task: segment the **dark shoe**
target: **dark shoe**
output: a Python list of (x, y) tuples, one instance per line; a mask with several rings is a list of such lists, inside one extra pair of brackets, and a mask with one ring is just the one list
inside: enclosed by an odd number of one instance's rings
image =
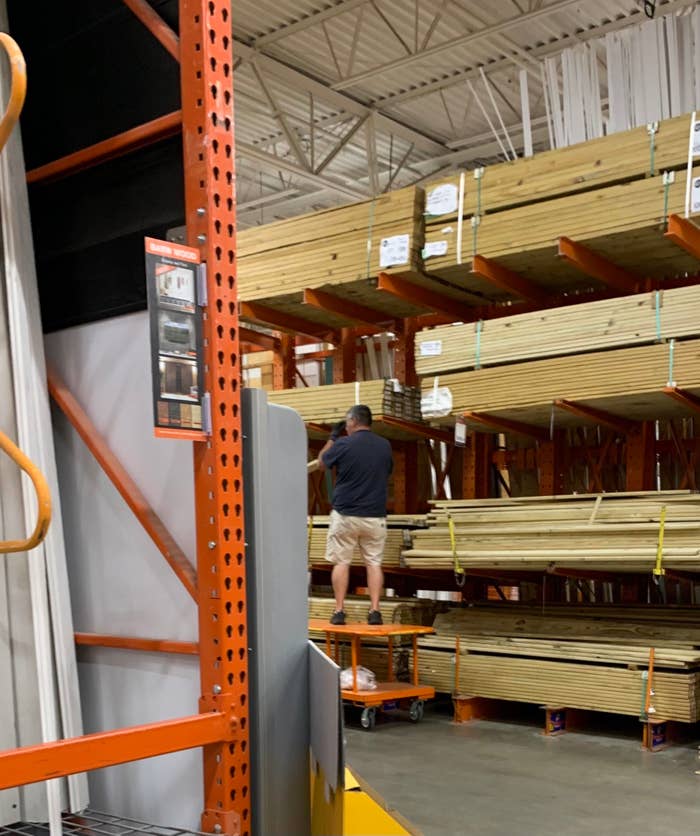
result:
[(370, 610), (368, 616), (367, 623), (370, 625), (382, 625), (383, 621), (381, 613), (379, 610)]
[(346, 621), (345, 615), (344, 611), (336, 611), (332, 616), (330, 620), (331, 624), (340, 626), (341, 625), (345, 625)]

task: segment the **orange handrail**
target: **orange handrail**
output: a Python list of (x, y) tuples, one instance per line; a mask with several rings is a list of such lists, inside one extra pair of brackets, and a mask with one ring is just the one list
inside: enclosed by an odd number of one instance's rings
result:
[(25, 100), (27, 83), (26, 68), (24, 57), (19, 47), (12, 37), (6, 33), (0, 31), (0, 43), (8, 54), (11, 70), (11, 88), (9, 102), (5, 113), (0, 122), (0, 150), (2, 150), (18, 120)]
[(44, 476), (36, 466), (4, 433), (0, 432), (0, 447), (31, 479), (37, 494), (38, 510), (38, 518), (33, 532), (26, 540), (19, 540), (0, 542), (0, 554), (22, 552), (31, 550), (41, 543), (45, 537), (51, 520), (51, 500), (49, 488)]

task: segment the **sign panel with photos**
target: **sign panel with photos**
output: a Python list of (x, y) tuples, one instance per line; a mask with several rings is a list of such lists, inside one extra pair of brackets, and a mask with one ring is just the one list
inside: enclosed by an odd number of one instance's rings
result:
[(151, 340), (152, 378), (156, 435), (200, 440), (204, 436), (202, 418), (202, 392), (203, 369), (202, 346), (202, 318), (197, 296), (197, 272), (201, 257), (197, 249), (151, 238), (145, 238), (145, 251)]

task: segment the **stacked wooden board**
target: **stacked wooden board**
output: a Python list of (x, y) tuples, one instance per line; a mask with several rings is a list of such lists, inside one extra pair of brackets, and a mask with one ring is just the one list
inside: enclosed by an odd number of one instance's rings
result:
[[(348, 320), (303, 304), (303, 291), (308, 288), (324, 289), (357, 302), (377, 301), (381, 311), (381, 297), (368, 282), (382, 270), (409, 275), (419, 273), (423, 240), (423, 191), (414, 186), (380, 195), (372, 200), (326, 210), (241, 231), (238, 235), (238, 292), (240, 300), (262, 302), (281, 311), (333, 326), (347, 324)], [(407, 306), (407, 313), (414, 312), (415, 308)]]
[[(639, 716), (644, 708), (645, 671), (618, 667), (468, 653), (460, 654), (459, 671), (455, 669), (454, 655), (438, 651), (422, 650), (419, 655), (419, 673), (422, 682), (433, 685), (439, 691), (451, 692), (458, 689), (461, 694), (467, 695)], [(700, 719), (700, 672), (656, 671), (653, 678), (655, 718), (692, 723)]]
[[(454, 609), (435, 618), (436, 635), (421, 640), (421, 676), (440, 689), (478, 696), (637, 715), (641, 713), (644, 677), (649, 663), (650, 648), (654, 646), (653, 704), (657, 717), (689, 722), (697, 721), (700, 690), (700, 629), (695, 611), (670, 612), (659, 608), (620, 609), (592, 607), (580, 608), (559, 607), (551, 611), (517, 605), (487, 608)], [(455, 638), (459, 637), (459, 664), (455, 659)]]
[(391, 380), (373, 380), (360, 382), (273, 391), (269, 397), (270, 402), (290, 407), (298, 411), (305, 422), (330, 423), (343, 419), (349, 408), (355, 404), (364, 404), (370, 407), (375, 420), (380, 420), (384, 415), (411, 421), (421, 421), (419, 391), (414, 387), (402, 386)]
[[(601, 569), (619, 572), (650, 572), (655, 566), (661, 511), (665, 505), (667, 510), (664, 538), (663, 567), (700, 570), (700, 495), (680, 492), (659, 493), (545, 498), (532, 497), (515, 500), (457, 500), (436, 502), (429, 518), (429, 529), (412, 531), (412, 548), (404, 552), (403, 558), (407, 567), (427, 569), (452, 569), (457, 561), (464, 570), (496, 568), (546, 571), (555, 567)], [(449, 516), (454, 524), (456, 548), (453, 552), (449, 529)]]
[[(654, 165), (651, 171), (650, 137), (645, 126), (585, 142), (484, 168), (481, 180), (481, 195), (478, 203), (478, 183), (473, 172), (465, 172), (463, 214), (467, 219), (479, 211), (488, 213), (551, 198), (555, 196), (573, 194), (645, 177), (650, 174), (682, 167), (687, 161), (690, 115), (661, 121), (654, 137)], [(428, 224), (443, 224), (457, 220), (460, 177), (459, 172), (426, 185), (426, 219)], [(446, 185), (451, 187), (453, 200), (449, 202), (444, 197)], [(437, 190), (442, 190), (442, 199), (437, 202)], [(450, 211), (437, 211), (448, 207)]]
[(467, 291), (495, 300), (513, 298), (513, 295), (471, 272), (473, 253), (489, 258), (546, 288), (570, 291), (597, 284), (564, 259), (557, 257), (557, 239), (562, 236), (572, 239), (640, 277), (668, 277), (697, 271), (697, 260), (664, 237), (666, 213), (683, 213), (685, 205), (685, 178), (680, 176), (667, 188), (659, 176), (506, 210), (481, 217), (474, 235), (470, 224), (460, 237), (458, 226), (433, 226), (426, 229), (426, 249), (440, 246), (444, 254), (427, 259), (425, 267), (429, 274), (448, 280)]
[[(471, 292), (496, 300), (508, 298), (510, 294), (471, 272), (473, 253), (492, 258), (544, 286), (572, 289), (595, 284), (562, 259), (556, 259), (556, 238), (566, 235), (642, 276), (664, 276), (697, 270), (694, 260), (663, 237), (665, 214), (685, 210), (685, 178), (681, 173), (666, 187), (661, 176), (650, 177), (650, 144), (646, 129), (639, 129), (485, 169), (479, 181), (470, 173), (455, 175), (426, 189), (425, 268), (428, 274), (447, 280)], [(680, 169), (686, 164), (690, 116), (664, 121), (655, 137), (654, 173), (667, 169)], [(459, 193), (463, 194), (460, 211)]]
[(432, 375), (472, 368), (505, 364), (519, 361), (581, 353), (692, 336), (700, 334), (700, 284), (650, 293), (582, 303), (475, 323), (442, 326), (417, 332), (415, 339), (416, 369), (419, 375)]
[[(672, 417), (680, 411), (675, 402), (662, 391), (669, 385), (675, 385), (692, 393), (700, 393), (700, 340), (672, 341), (668, 343), (648, 345), (587, 354), (583, 357), (567, 356), (449, 374), (439, 377), (439, 387), (446, 387), (451, 394), (451, 408), (442, 420), (450, 423), (450, 417), (472, 411), (545, 427), (558, 427), (581, 423), (581, 419), (562, 409), (555, 409), (554, 401), (563, 399), (618, 415), (628, 419), (646, 419)], [(423, 394), (429, 399), (435, 382), (431, 377), (423, 380)]]
[(242, 355), (242, 379), (243, 385), (249, 388), (262, 388), (270, 391), (273, 387), (274, 363), (274, 353), (271, 351), (259, 351)]

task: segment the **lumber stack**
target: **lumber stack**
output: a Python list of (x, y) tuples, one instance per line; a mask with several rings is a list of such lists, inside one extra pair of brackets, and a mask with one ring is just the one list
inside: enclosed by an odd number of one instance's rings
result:
[[(485, 168), (478, 180), (471, 171), (451, 176), (426, 187), (426, 227), (425, 268), (429, 273), (495, 300), (507, 298), (509, 294), (470, 272), (473, 253), (497, 259), (500, 263), (544, 285), (567, 289), (591, 284), (562, 259), (555, 258), (557, 237), (566, 236), (589, 246), (618, 264), (646, 275), (662, 276), (695, 269), (688, 257), (663, 238), (665, 187), (661, 176), (648, 176), (686, 166), (690, 115), (662, 121), (654, 138), (654, 166), (651, 172), (650, 138), (645, 127)], [(668, 212), (683, 212), (685, 178), (679, 174), (668, 190)]]
[[(581, 423), (581, 419), (562, 409), (553, 410), (555, 401), (561, 398), (631, 419), (645, 419), (671, 417), (678, 414), (677, 404), (662, 391), (670, 382), (692, 393), (700, 393), (700, 339), (590, 353), (583, 356), (567, 356), (448, 374), (439, 378), (440, 387), (448, 387), (452, 398), (451, 415), (459, 415), (467, 411), (480, 412), (543, 427), (558, 427)], [(429, 399), (435, 383), (431, 377), (423, 380), (423, 394)], [(449, 415), (442, 419), (449, 423)]]
[(564, 259), (557, 257), (557, 240), (564, 235), (641, 278), (650, 276), (658, 278), (697, 272), (697, 260), (664, 237), (666, 213), (683, 213), (685, 205), (685, 178), (679, 175), (667, 188), (659, 176), (548, 200), (482, 216), (474, 229), (468, 217), (460, 223), (430, 225), (426, 229), (426, 252), (441, 253), (426, 259), (425, 268), (428, 273), (492, 300), (514, 299), (512, 294), (472, 272), (473, 254), (497, 260), (498, 264), (528, 278), (541, 287), (563, 291), (579, 290), (596, 284)]
[(442, 326), (417, 332), (415, 338), (416, 369), (419, 375), (432, 375), (472, 368), (506, 364), (519, 361), (589, 352), (693, 336), (700, 333), (700, 285), (584, 303), (475, 323)]
[[(645, 671), (618, 667), (468, 653), (460, 654), (458, 671), (453, 654), (423, 649), (419, 654), (419, 673), (421, 682), (433, 685), (437, 690), (450, 693), (456, 690), (467, 695), (639, 716), (643, 709)], [(655, 671), (653, 678), (655, 718), (692, 723), (699, 719), (700, 676), (699, 672)]]
[(421, 421), (419, 392), (416, 387), (402, 386), (391, 380), (371, 380), (359, 382), (314, 387), (279, 390), (270, 393), (268, 398), (271, 403), (287, 406), (296, 410), (305, 422), (330, 423), (343, 419), (349, 408), (354, 404), (361, 403), (370, 407), (375, 420), (380, 420), (384, 416), (399, 418), (410, 421)]
[[(584, 192), (622, 182), (646, 177), (651, 173), (683, 167), (687, 161), (690, 115), (661, 121), (654, 139), (654, 171), (651, 172), (650, 139), (646, 126), (550, 151), (541, 152), (531, 157), (501, 163), (484, 168), (481, 180), (481, 193), (479, 201), (478, 184), (473, 172), (465, 172), (463, 207), (463, 215), (468, 218), (477, 212), (488, 213), (563, 195)], [(460, 174), (453, 174), (426, 186), (426, 215), (428, 224), (444, 224), (457, 220)]]
[[(675, 612), (659, 608), (555, 607), (552, 612), (520, 605), (453, 609), (435, 617), (436, 635), (422, 638), (419, 659), (421, 678), (438, 689), (470, 695), (635, 715), (642, 713), (643, 673), (648, 669), (650, 648), (654, 646), (653, 705), (659, 718), (691, 722), (698, 720), (700, 677), (700, 628), (695, 610)], [(458, 665), (455, 654), (457, 637), (459, 641)]]
[(238, 294), (241, 301), (258, 301), (313, 321), (342, 323), (341, 319), (303, 304), (303, 289), (325, 289), (359, 302), (373, 300), (377, 295), (367, 282), (381, 271), (411, 274), (420, 271), (423, 240), (423, 191), (416, 187), (408, 187), (381, 195), (371, 200), (325, 210), (241, 231), (238, 235)]
[[(486, 502), (462, 500), (436, 502), (429, 518), (429, 528), (411, 532), (412, 548), (404, 552), (403, 558), (407, 567), (427, 569), (452, 569), (456, 559), (464, 570), (493, 568), (544, 571), (557, 567), (582, 567), (620, 572), (648, 572), (655, 566), (661, 508), (667, 507), (663, 557), (663, 565), (668, 568), (700, 569), (700, 494), (661, 492), (624, 496), (609, 494), (599, 498), (574, 496), (563, 500), (533, 497), (525, 500), (495, 500)], [(452, 550), (447, 515), (452, 517), (455, 529), (456, 549)]]

